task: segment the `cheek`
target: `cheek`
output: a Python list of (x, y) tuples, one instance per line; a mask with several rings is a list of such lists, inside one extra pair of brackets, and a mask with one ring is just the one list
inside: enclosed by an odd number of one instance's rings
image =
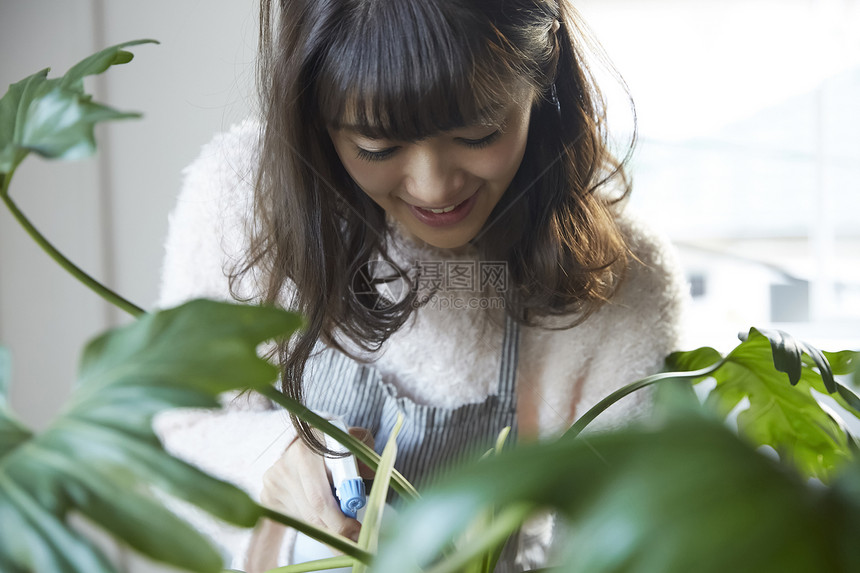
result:
[(528, 138), (528, 132), (530, 120), (530, 113), (525, 110), (512, 127), (511, 131), (506, 134), (498, 144), (487, 149), (475, 163), (474, 173), (488, 180), (495, 180), (507, 187), (519, 168), (523, 158)]
[(517, 133), (515, 137), (506, 138), (486, 153), (482, 154), (475, 162), (473, 172), (484, 179), (498, 181), (507, 184), (513, 177), (519, 167), (524, 154), (526, 143), (526, 138), (524, 134)]

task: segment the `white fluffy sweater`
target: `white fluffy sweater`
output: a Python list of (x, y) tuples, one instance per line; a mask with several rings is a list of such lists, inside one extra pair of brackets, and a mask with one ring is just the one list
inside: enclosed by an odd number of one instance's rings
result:
[[(685, 299), (685, 286), (670, 244), (624, 213), (619, 220), (637, 260), (632, 260), (626, 277), (615, 297), (578, 327), (562, 330), (522, 328), (517, 381), (521, 407), (521, 434), (550, 435), (564, 429), (591, 406), (616, 388), (658, 370), (665, 355), (677, 348), (681, 310)], [(170, 219), (159, 306), (168, 307), (196, 297), (230, 299), (225, 272), (241, 255), (250, 218), (259, 124), (249, 119), (206, 145), (197, 160), (185, 170), (183, 188)], [(367, 357), (400, 392), (418, 402), (448, 407), (481, 400), (496, 388), (502, 331), (486, 320), (486, 310), (452, 310), (427, 305), (417, 310), (406, 325), (388, 340), (379, 354)], [(240, 485), (255, 497), (259, 495), (262, 473), (275, 461), (292, 435), (287, 415), (258, 400), (238, 399), (221, 412), (172, 412), (158, 420), (157, 428), (169, 450), (216, 475)], [(199, 522), (235, 558), (234, 565), (240, 566), (249, 532), (229, 530), (205, 520)], [(646, 400), (634, 394), (601, 416), (603, 426), (616, 425), (632, 417)], [(441, 249), (405, 242), (397, 246), (403, 259), (440, 260), (453, 257)], [(456, 296), (467, 297), (476, 294), (460, 291)]]

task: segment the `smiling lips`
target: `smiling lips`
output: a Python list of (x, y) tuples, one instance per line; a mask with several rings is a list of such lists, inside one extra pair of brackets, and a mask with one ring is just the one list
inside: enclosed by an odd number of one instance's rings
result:
[(438, 209), (430, 209), (418, 207), (409, 204), (409, 207), (415, 217), (421, 222), (429, 226), (438, 227), (453, 225), (463, 220), (470, 212), (476, 201), (477, 193), (474, 193), (471, 197), (458, 204)]
[(457, 206), (458, 205), (453, 205), (448, 207), (440, 209), (424, 208), (420, 208), (429, 211), (436, 214), (447, 213), (454, 210)]

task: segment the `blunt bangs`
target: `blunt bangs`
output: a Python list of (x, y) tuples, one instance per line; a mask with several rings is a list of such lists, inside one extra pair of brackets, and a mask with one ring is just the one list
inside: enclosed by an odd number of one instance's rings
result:
[[(490, 22), (477, 20), (465, 9), (459, 18), (446, 15), (432, 0), (417, 2), (397, 0), (362, 3), (360, 8), (344, 15), (334, 42), (320, 58), (315, 84), (319, 113), (329, 128), (351, 128), (370, 138), (413, 141), (432, 136), (440, 132), (476, 124), (499, 125), (506, 108), (517, 95), (523, 93), (524, 82), (500, 44), (495, 29)], [(451, 4), (444, 8), (451, 13)]]

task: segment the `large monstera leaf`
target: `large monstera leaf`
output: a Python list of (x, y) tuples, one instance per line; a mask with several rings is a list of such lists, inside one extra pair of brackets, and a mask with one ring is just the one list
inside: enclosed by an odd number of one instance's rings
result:
[(779, 331), (758, 330), (753, 327), (739, 345), (723, 358), (716, 349), (704, 348), (689, 352), (675, 353), (667, 359), (668, 369), (690, 371), (701, 369), (722, 360), (721, 367), (709, 375), (717, 384), (709, 394), (706, 404), (725, 417), (744, 400), (748, 400), (749, 407), (740, 412), (737, 418), (739, 432), (756, 446), (769, 446), (775, 449), (783, 459), (793, 461), (803, 474), (827, 481), (837, 467), (852, 457), (852, 439), (836, 419), (818, 403), (811, 390), (830, 395), (837, 403), (855, 416), (860, 415), (860, 401), (853, 392), (838, 382), (833, 375), (849, 375), (856, 367), (858, 353), (849, 351), (834, 353), (822, 352)]
[[(476, 515), (493, 507), (502, 514), (525, 507), (554, 509), (565, 525), (556, 529), (554, 566), (567, 573), (722, 573), (728, 571), (735, 573), (848, 573), (860, 570), (860, 545), (855, 541), (860, 521), (860, 467), (855, 460), (843, 466), (830, 488), (807, 481), (794, 467), (759, 453), (749, 443), (714, 420), (688, 417), (673, 419), (657, 431), (630, 430), (522, 446), (460, 470), (403, 511), (394, 522), (373, 569), (374, 573), (461, 572), (465, 552), (476, 554), (492, 545), (493, 538), (439, 558), (468, 527)], [(507, 532), (515, 531), (519, 523), (513, 521)]]
[(192, 503), (223, 520), (242, 526), (253, 526), (261, 510), (244, 492), (166, 454), (151, 428), (152, 415), (164, 409), (178, 407), (218, 408), (217, 395), (237, 388), (264, 388), (276, 378), (276, 368), (257, 356), (256, 348), (262, 341), (290, 335), (301, 323), (296, 315), (271, 308), (233, 305), (200, 300), (144, 317), (129, 326), (101, 336), (90, 343), (84, 353), (77, 386), (69, 404), (48, 429), (36, 436), (14, 420), (7, 408), (0, 411), (0, 569), (5, 573), (55, 572), (96, 573), (114, 571), (110, 563), (83, 537), (68, 526), (69, 513), (76, 512), (149, 557), (194, 571), (221, 571), (221, 557), (197, 532), (177, 518), (152, 497), (151, 486)]
[(51, 159), (79, 159), (95, 152), (94, 127), (97, 122), (137, 117), (137, 113), (121, 112), (93, 101), (91, 95), (84, 93), (83, 78), (90, 75), (100, 74), (111, 66), (130, 62), (134, 56), (123, 48), (146, 43), (156, 43), (152, 40), (137, 40), (123, 43), (103, 50), (86, 58), (74, 66), (63, 77), (48, 79), (49, 68), (42, 70), (12, 85), (0, 101), (0, 187), (30, 151)]

